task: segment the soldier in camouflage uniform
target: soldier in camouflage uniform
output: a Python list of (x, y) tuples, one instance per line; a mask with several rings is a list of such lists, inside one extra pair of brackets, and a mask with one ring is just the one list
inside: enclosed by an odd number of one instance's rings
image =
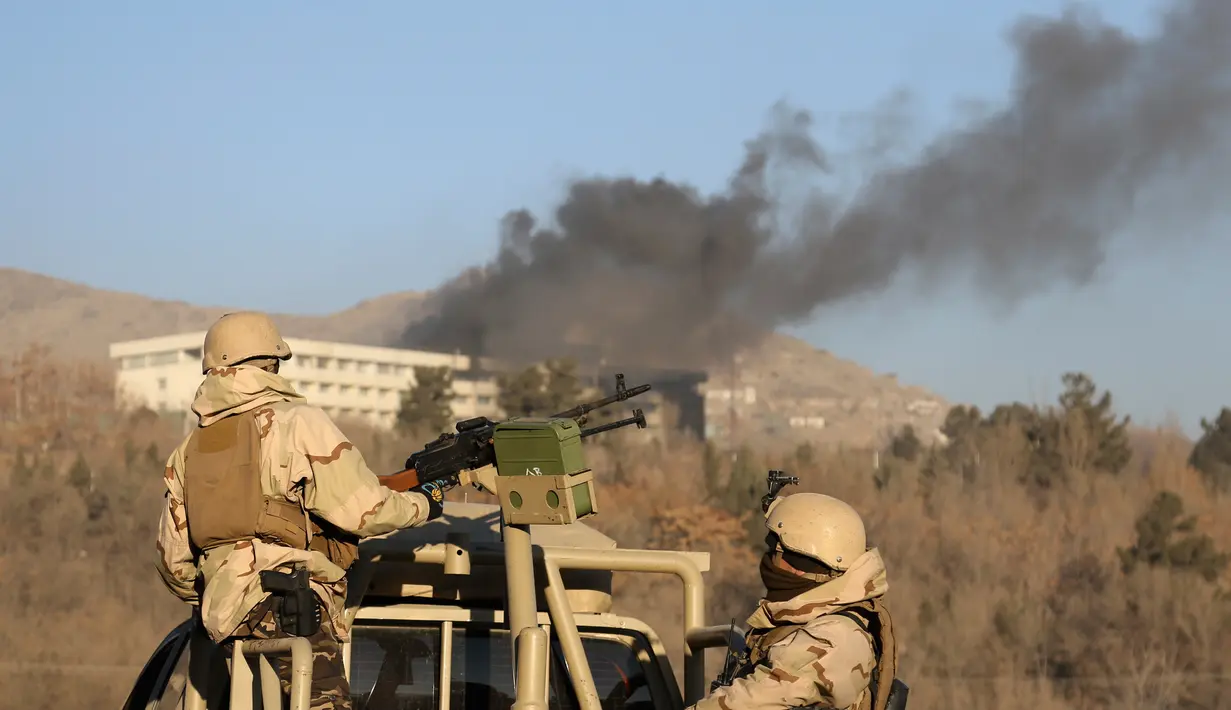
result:
[[(313, 710), (351, 707), (339, 643), (350, 637), (344, 614), (347, 570), (357, 557), (359, 539), (421, 524), (442, 514), (442, 502), (418, 491), (399, 493), (383, 487), (353, 445), (321, 409), (310, 404), (279, 374), (279, 364), (293, 355), (271, 320), (263, 314), (244, 312), (224, 315), (205, 336), (202, 365), (204, 377), (192, 406), (199, 425), (169, 457), (165, 470), (166, 499), (157, 540), (157, 567), (165, 584), (176, 596), (194, 606), (211, 639), (227, 648), (233, 639), (285, 637), (278, 619), (285, 597), (265, 591), (262, 573), (307, 570), (311, 593), (303, 596), (319, 605), (307, 636), (315, 649), (311, 703)], [(274, 659), (285, 692), (289, 691), (289, 660)]]
[(773, 501), (766, 514), (767, 548), (759, 569), (767, 592), (748, 621), (747, 652), (730, 678), (721, 679), (712, 693), (689, 710), (779, 710), (807, 707), (841, 710), (886, 710), (890, 687), (904, 707), (905, 695), (893, 684), (896, 662), (891, 620), (882, 602), (888, 587), (885, 566), (877, 549), (867, 549), (863, 521), (850, 506), (832, 497), (810, 493), (798, 493)]

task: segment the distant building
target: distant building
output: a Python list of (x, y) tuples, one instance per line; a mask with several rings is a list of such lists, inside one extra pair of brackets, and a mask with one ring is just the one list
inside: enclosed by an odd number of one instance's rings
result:
[(820, 416), (791, 416), (789, 419), (789, 426), (794, 429), (802, 428), (821, 429), (825, 428), (826, 424), (825, 418)]
[[(358, 418), (380, 427), (391, 427), (396, 420), (403, 393), (414, 384), (414, 366), (449, 367), (453, 376), (453, 417), (458, 420), (478, 416), (499, 417), (497, 374), (504, 368), (496, 361), (453, 354), (285, 337), (294, 355), (282, 365), (281, 372), (301, 394), (334, 417)], [(110, 357), (118, 365), (117, 380), (119, 396), (169, 414), (188, 413), (196, 390), (201, 381), (200, 360), (205, 331), (114, 343), (110, 347)], [(630, 415), (634, 407), (643, 409), (649, 426), (655, 431), (662, 431), (664, 406), (669, 406), (679, 428), (700, 439), (706, 435), (705, 400), (700, 390), (707, 377), (704, 372), (637, 368), (583, 367), (578, 372), (580, 386), (597, 388), (599, 397), (613, 393), (615, 373), (625, 372), (627, 387), (650, 383), (653, 391), (610, 409), (619, 419)]]
[[(414, 366), (449, 367), (453, 372), (453, 416), (457, 419), (499, 415), (495, 377), (471, 372), (471, 358), (460, 355), (320, 341), (286, 337), (294, 356), (282, 365), (281, 372), (297, 390), (334, 417), (358, 418), (380, 427), (390, 427), (395, 423), (403, 392), (414, 384)], [(205, 331), (114, 343), (110, 347), (110, 358), (118, 364), (117, 382), (120, 395), (165, 413), (188, 412), (202, 376), (200, 366)]]

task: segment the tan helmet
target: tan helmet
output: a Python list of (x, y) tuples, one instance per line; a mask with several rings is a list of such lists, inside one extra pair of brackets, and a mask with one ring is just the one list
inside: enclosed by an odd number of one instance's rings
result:
[(766, 514), (766, 529), (779, 539), (784, 549), (818, 561), (838, 571), (844, 571), (867, 550), (865, 527), (860, 515), (848, 504), (831, 496), (815, 493), (797, 493), (774, 500)]
[(281, 336), (272, 319), (264, 313), (244, 311), (225, 314), (208, 330), (204, 342), (202, 364), (202, 375), (213, 368), (231, 366), (251, 358), (266, 357), (287, 360), (292, 356), (290, 347)]

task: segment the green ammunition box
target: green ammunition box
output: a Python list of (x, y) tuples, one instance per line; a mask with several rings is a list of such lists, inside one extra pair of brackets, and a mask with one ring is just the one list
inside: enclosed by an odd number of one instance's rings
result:
[(493, 435), (496, 454), (496, 465), (507, 522), (511, 524), (567, 524), (596, 513), (592, 476), (585, 463), (580, 428), (573, 419), (517, 419), (497, 424)]

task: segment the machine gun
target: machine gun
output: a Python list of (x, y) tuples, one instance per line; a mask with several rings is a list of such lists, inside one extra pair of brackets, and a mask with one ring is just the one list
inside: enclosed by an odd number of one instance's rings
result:
[(767, 474), (767, 485), (768, 491), (766, 495), (762, 497), (761, 504), (763, 512), (767, 512), (770, 506), (780, 493), (781, 489), (788, 485), (797, 485), (799, 481), (798, 477), (785, 474), (782, 470), (770, 470)]
[(642, 409), (635, 409), (632, 417), (585, 429), (581, 428), (589, 412), (632, 398), (650, 390), (649, 384), (626, 388), (623, 374), (616, 374), (616, 394), (582, 404), (546, 418), (517, 418), (496, 422), (484, 417), (476, 417), (455, 423), (456, 433), (444, 433), (407, 459), (404, 470), (394, 474), (378, 477), (383, 485), (396, 491), (419, 490), (429, 494), (442, 493), (458, 485), (474, 482), (468, 473), (491, 465), (504, 469), (524, 466), (524, 475), (549, 476), (577, 473), (578, 469), (570, 459), (580, 460), (579, 440), (604, 432), (635, 424), (640, 429), (647, 427)]

